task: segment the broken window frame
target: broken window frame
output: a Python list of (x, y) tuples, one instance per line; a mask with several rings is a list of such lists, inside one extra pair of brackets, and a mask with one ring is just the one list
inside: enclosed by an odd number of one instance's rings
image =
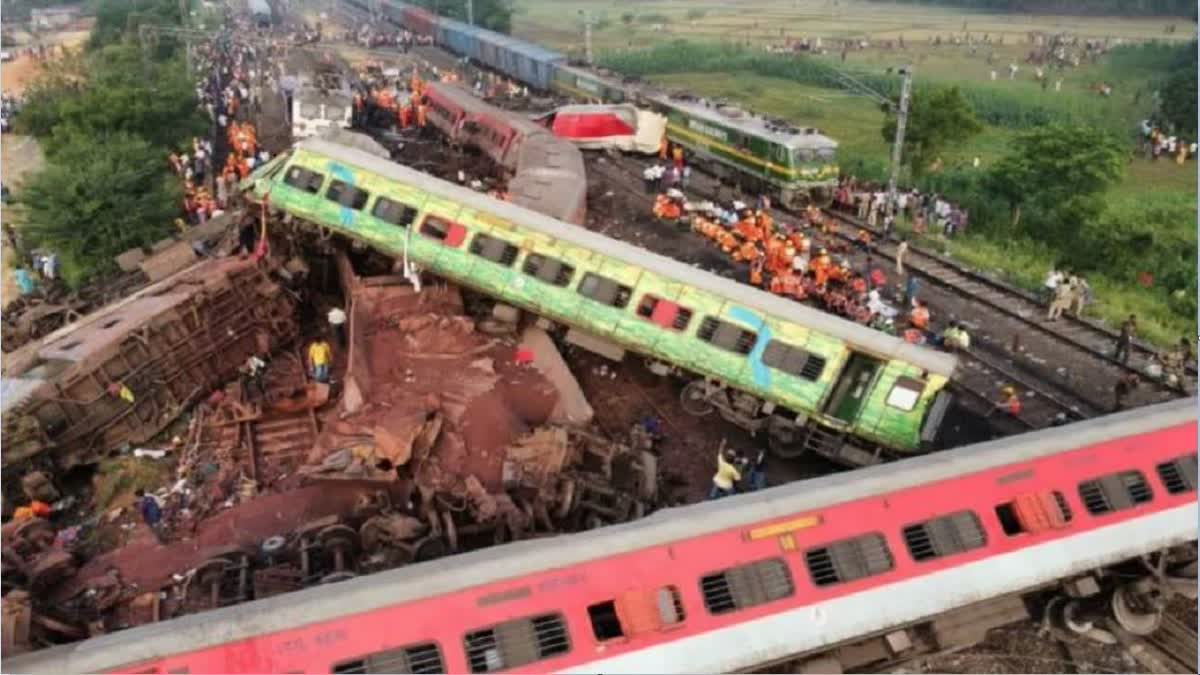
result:
[[(994, 511), (1003, 533), (1009, 537), (1013, 537), (1028, 534), (1039, 534), (1046, 531), (1066, 528), (1075, 516), (1063, 493), (1057, 490), (1052, 490), (1048, 492), (1032, 493), (1015, 497), (1008, 501), (995, 505)], [(1051, 524), (1044, 528), (1035, 530), (1027, 529), (1021, 518), (1016, 505), (1018, 498), (1033, 496), (1039, 498), (1043, 507), (1046, 505), (1044, 497), (1049, 496), (1054, 502), (1054, 506), (1062, 519), (1062, 526), (1056, 526)]]
[[(636, 308), (636, 314), (641, 318), (662, 328), (678, 332), (686, 331), (694, 314), (693, 310), (670, 300), (666, 300), (654, 294), (648, 293), (643, 295)], [(655, 315), (663, 304), (668, 305), (675, 310), (669, 322), (656, 319)], [(643, 311), (644, 307), (649, 313)], [(650, 305), (646, 306), (649, 301)]]
[[(458, 248), (466, 238), (467, 229), (459, 223), (450, 219), (428, 213), (423, 220), (419, 229), (420, 235), (452, 248)], [(438, 229), (442, 230), (441, 234), (436, 233)], [(450, 237), (457, 232), (457, 237)]]
[[(468, 248), (470, 253), (494, 264), (504, 267), (512, 267), (520, 253), (518, 246), (502, 238), (483, 232), (479, 232), (474, 235)], [(498, 253), (500, 257), (494, 257), (493, 253)]]
[(791, 375), (812, 381), (818, 381), (823, 373), (827, 362), (825, 358), (805, 349), (791, 345), (778, 339), (772, 339), (767, 344), (762, 354), (762, 361), (767, 366), (785, 373)]
[[(383, 196), (377, 196), (374, 204), (371, 209), (370, 216), (388, 224), (406, 229), (411, 226), (419, 213), (418, 209), (405, 203), (393, 200)], [(400, 211), (399, 218), (392, 220), (392, 214), (398, 207)]]
[(1100, 516), (1134, 508), (1140, 505), (1152, 502), (1154, 498), (1153, 490), (1143, 473), (1138, 469), (1114, 472), (1079, 482), (1077, 486), (1078, 494), (1085, 509), (1091, 516)]
[[(378, 651), (349, 659), (345, 659), (331, 666), (330, 673), (411, 673), (415, 675), (445, 673), (445, 662), (438, 642), (431, 641)], [(419, 650), (425, 653), (415, 656), (411, 653)]]
[[(510, 670), (570, 653), (572, 648), (567, 622), (562, 613), (554, 612), (508, 620), (491, 626), (470, 631), (463, 636), (463, 645), (468, 667), (471, 673), (485, 673), (503, 670)], [(505, 633), (511, 634), (523, 623), (531, 624), (529, 628), (537, 642), (531, 645), (516, 645), (526, 650), (531, 648), (537, 651), (538, 657), (529, 660), (508, 662), (504, 660), (503, 646), (512, 646), (502, 643)], [(542, 637), (538, 633), (545, 630), (556, 630), (559, 634), (546, 638)], [(488, 651), (496, 651), (496, 659), (500, 663), (493, 664), (488, 657)], [(557, 625), (548, 629), (537, 625), (537, 621), (548, 625), (552, 622)], [(562, 643), (544, 644), (548, 640), (558, 640)]]
[[(895, 557), (882, 533), (872, 532), (827, 543), (807, 550), (804, 555), (805, 567), (814, 586), (820, 588), (835, 586), (885, 574), (895, 570)], [(886, 562), (886, 569), (871, 569), (872, 565), (881, 562)], [(872, 559), (871, 554), (882, 553), (882, 559)], [(822, 569), (814, 569), (814, 565), (822, 565)], [(867, 550), (868, 545), (874, 547), (875, 551)]]
[[(323, 185), (326, 177), (324, 174), (311, 170), (298, 164), (294, 164), (286, 170), (282, 182), (289, 187), (314, 195), (320, 194), (322, 185)], [(293, 174), (301, 174), (302, 181), (292, 181)], [(314, 187), (313, 183), (313, 179), (318, 179)]]
[(902, 536), (911, 559), (915, 562), (924, 563), (983, 548), (987, 545), (987, 536), (980, 519), (974, 511), (967, 509), (904, 526), (902, 530)]
[[(579, 295), (593, 302), (617, 309), (625, 309), (628, 305), (632, 298), (633, 288), (613, 279), (591, 272), (585, 272), (576, 289)], [(605, 288), (612, 292), (612, 297), (608, 300), (600, 299), (608, 293), (600, 293)], [(594, 287), (592, 289), (584, 290), (589, 283)]]
[[(753, 350), (758, 338), (758, 333), (731, 322), (725, 321), (717, 317), (709, 315), (704, 318), (699, 327), (696, 334), (697, 338), (713, 347), (736, 354), (744, 356), (749, 355)], [(734, 330), (739, 331), (736, 336), (730, 336), (727, 332)]]
[[(333, 179), (325, 190), (325, 198), (343, 207), (359, 211), (363, 210), (371, 197), (370, 193), (347, 182)], [(347, 196), (350, 197), (347, 204)]]
[[(526, 256), (521, 268), (523, 273), (539, 281), (561, 288), (566, 288), (571, 284), (575, 273), (575, 267), (557, 258), (537, 253), (529, 252)], [(553, 269), (554, 273), (553, 278), (549, 278), (547, 264), (558, 265)]]
[(700, 578), (699, 585), (705, 608), (709, 614), (717, 616), (736, 612), (794, 596), (797, 588), (790, 569), (784, 557), (774, 557), (709, 573)]
[(1167, 494), (1176, 495), (1197, 491), (1197, 454), (1188, 454), (1156, 465), (1156, 472)]

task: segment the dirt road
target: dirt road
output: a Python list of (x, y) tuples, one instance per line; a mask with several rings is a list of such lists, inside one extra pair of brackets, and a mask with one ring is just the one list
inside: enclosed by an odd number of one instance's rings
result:
[[(0, 174), (4, 185), (15, 191), (24, 176), (40, 169), (44, 162), (44, 156), (36, 140), (32, 137), (9, 135), (0, 146)], [(3, 279), (0, 285), (0, 307), (6, 307), (11, 300), (17, 297), (18, 291), (11, 273), (14, 264), (13, 253), (8, 250), (7, 242), (2, 242), (0, 246), (0, 256), (3, 260)], [(5, 204), (0, 210), (0, 222), (9, 223), (15, 216), (14, 209)]]

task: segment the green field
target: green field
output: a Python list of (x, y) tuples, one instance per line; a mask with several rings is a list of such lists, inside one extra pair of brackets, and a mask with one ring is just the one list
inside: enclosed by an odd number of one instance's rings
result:
[[(1131, 141), (1138, 121), (1151, 112), (1153, 83), (1175, 59), (1169, 44), (1186, 44), (1196, 33), (1187, 18), (1063, 17), (973, 13), (957, 9), (841, 0), (746, 0), (723, 3), (678, 0), (602, 2), (598, 0), (516, 0), (513, 34), (578, 56), (583, 52), (583, 10), (592, 13), (594, 49), (600, 60), (624, 59), (663, 87), (727, 100), (759, 112), (818, 128), (839, 142), (839, 163), (844, 171), (863, 177), (885, 176), (891, 148), (879, 132), (885, 116), (876, 100), (827, 85), (805, 74), (803, 66), (787, 57), (766, 57), (763, 47), (790, 39), (822, 37), (827, 54), (815, 58), (880, 86), (895, 82), (884, 78), (887, 67), (914, 64), (918, 89), (929, 84), (960, 86), (981, 117), (994, 121), (960, 147), (945, 148), (942, 167), (984, 171), (1008, 150), (1013, 137), (1031, 124), (1024, 111), (1037, 110), (1055, 119), (1072, 119), (1102, 126)], [(1140, 204), (1171, 205), (1179, 229), (1155, 235), (1166, 241), (1179, 241), (1196, 249), (1196, 162), (1152, 161), (1134, 157), (1121, 181), (1106, 194), (1107, 202), (1123, 214), (1138, 213)], [(1178, 289), (1139, 287), (1128, 272), (1106, 274), (1101, 270), (1088, 275), (1098, 300), (1088, 311), (1113, 324), (1134, 311), (1143, 317), (1142, 335), (1165, 346), (1194, 331), (1196, 318), (1178, 310)], [(997, 241), (974, 234), (949, 242), (934, 238), (924, 243), (1025, 287), (1035, 287), (1058, 254), (1035, 241)], [(1033, 47), (1027, 35), (1036, 30), (1145, 43), (1066, 71), (1047, 70), (1052, 84), (1044, 91), (1023, 59)], [(716, 51), (672, 49), (643, 56), (645, 49), (684, 39), (694, 44), (737, 44), (751, 49), (728, 57)], [(977, 37), (987, 32), (994, 42), (971, 51), (966, 45), (929, 45), (931, 36), (962, 36), (966, 31)], [(845, 63), (832, 39), (862, 39), (875, 43), (864, 50), (847, 52)], [(880, 42), (904, 36), (906, 49), (884, 48)], [(1112, 87), (1112, 97), (1101, 97), (1091, 89), (1100, 82)], [(1018, 63), (1017, 77), (1008, 80), (1008, 63)], [(1177, 23), (1177, 33), (1164, 36), (1164, 26)], [(1052, 83), (1062, 78), (1060, 92)]]

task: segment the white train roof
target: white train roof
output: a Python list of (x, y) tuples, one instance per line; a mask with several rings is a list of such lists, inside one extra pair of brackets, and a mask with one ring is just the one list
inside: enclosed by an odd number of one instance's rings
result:
[(510, 203), (504, 202), (360, 151), (318, 139), (310, 139), (299, 143), (296, 147), (408, 184), (443, 198), (501, 218), (546, 235), (599, 253), (716, 295), (778, 319), (795, 323), (844, 341), (854, 348), (881, 357), (908, 362), (930, 373), (949, 378), (954, 374), (958, 361), (954, 355), (910, 344), (896, 337), (693, 267), (675, 260), (555, 219)]
[(6, 660), (3, 667), (10, 672), (93, 672), (116, 663), (133, 664), (180, 652), (201, 649), (318, 622), (457, 591), (544, 570), (560, 568), (653, 546), (744, 526), (1048, 456), (1083, 447), (1196, 421), (1197, 398), (1191, 398), (901, 461), (793, 483), (753, 493), (676, 508), (663, 509), (637, 521), (569, 535), (512, 543), (357, 578), (329, 586), (321, 586), (127, 630)]

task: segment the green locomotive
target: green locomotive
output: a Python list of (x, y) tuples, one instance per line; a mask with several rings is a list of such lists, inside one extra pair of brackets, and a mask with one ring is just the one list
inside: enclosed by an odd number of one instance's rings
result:
[(312, 138), (256, 171), (243, 185), (255, 200), (267, 198), (273, 207), (409, 260), (438, 275), (563, 326), (567, 340), (619, 358), (627, 350), (644, 356), (656, 372), (679, 374), (689, 380), (682, 394), (685, 408), (696, 415), (715, 412), (755, 433), (767, 433), (777, 451), (784, 455), (810, 450), (852, 465), (875, 463), (882, 451), (917, 452), (935, 436), (950, 397), (944, 389), (957, 364), (955, 356), (911, 345), (901, 340), (517, 206), (488, 197), (351, 148)]
[(648, 107), (668, 117), (667, 138), (704, 160), (704, 168), (727, 181), (752, 192), (771, 195), (782, 204), (793, 208), (810, 204), (825, 206), (831, 203), (839, 172), (836, 162), (837, 142), (814, 129), (798, 129), (782, 121), (767, 118), (732, 107), (688, 97), (672, 96), (633, 84), (624, 84), (584, 69), (570, 66), (557, 66), (551, 86), (559, 92), (574, 98), (619, 103), (629, 100)]

